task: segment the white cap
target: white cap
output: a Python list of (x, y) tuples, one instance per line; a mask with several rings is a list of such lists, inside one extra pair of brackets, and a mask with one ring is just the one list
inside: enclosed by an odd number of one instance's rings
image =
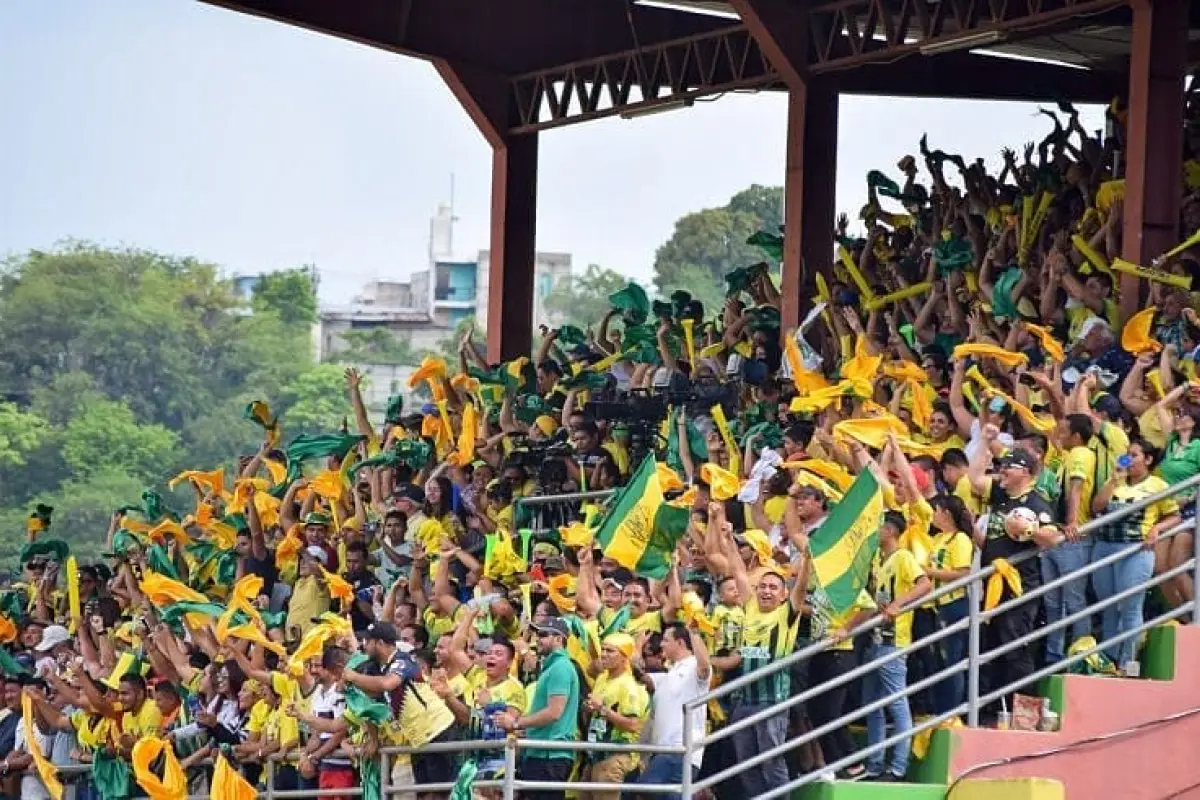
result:
[(48, 652), (58, 645), (71, 641), (71, 636), (65, 627), (60, 625), (50, 625), (44, 629), (40, 643), (34, 649), (39, 652)]
[(1077, 335), (1077, 340), (1081, 341), (1089, 335), (1094, 328), (1100, 327), (1111, 332), (1111, 328), (1106, 320), (1098, 316), (1089, 316), (1081, 325)]
[(322, 547), (311, 545), (305, 549), (305, 553), (311, 557), (319, 561), (323, 565), (327, 567), (328, 565), (328, 554)]

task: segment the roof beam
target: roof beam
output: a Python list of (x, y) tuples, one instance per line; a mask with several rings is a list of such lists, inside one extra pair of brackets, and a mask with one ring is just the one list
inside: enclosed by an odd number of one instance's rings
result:
[(807, 0), (798, 3), (787, 0), (729, 0), (730, 4), (739, 14), (743, 23), (787, 86), (793, 89), (802, 89), (807, 70), (808, 26)]
[(443, 58), (504, 74), (516, 74), (709, 32), (728, 26), (729, 20), (653, 7), (587, 0), (336, 0), (202, 0), (210, 4), (296, 26), (394, 52), (425, 59)]

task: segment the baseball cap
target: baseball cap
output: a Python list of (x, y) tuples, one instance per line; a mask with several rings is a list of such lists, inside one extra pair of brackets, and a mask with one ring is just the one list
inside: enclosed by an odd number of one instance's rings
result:
[(554, 634), (566, 637), (568, 636), (568, 629), (565, 621), (559, 617), (550, 617), (540, 624), (535, 623), (532, 627), (538, 634), (545, 633)]
[(374, 622), (369, 625), (363, 635), (363, 641), (373, 639), (389, 644), (394, 644), (400, 639), (397, 630), (391, 623), (383, 622)]
[(328, 567), (328, 553), (321, 547), (315, 545), (306, 547), (304, 553), (320, 562), (324, 566)]
[(558, 555), (547, 556), (543, 564), (543, 569), (545, 573), (556, 572), (564, 572), (566, 568), (563, 557)]
[(1027, 470), (1031, 473), (1036, 470), (1036, 463), (1032, 456), (1024, 450), (1019, 449), (1015, 449), (1001, 459), (1000, 465), (1002, 468), (1012, 466), (1021, 467)]
[(50, 625), (43, 630), (41, 640), (34, 650), (40, 652), (48, 652), (58, 645), (71, 641), (71, 636), (65, 627), (60, 625)]
[(474, 643), (473, 648), (474, 652), (480, 654), (487, 654), (490, 650), (494, 643), (491, 638), (480, 638)]
[(392, 495), (393, 501), (403, 499), (408, 500), (416, 504), (421, 504), (425, 501), (423, 489), (413, 484), (409, 483), (407, 484), (402, 484), (396, 488)]
[(317, 512), (310, 512), (303, 517), (303, 525), (317, 525), (328, 526), (331, 520), (329, 516), (323, 513)]

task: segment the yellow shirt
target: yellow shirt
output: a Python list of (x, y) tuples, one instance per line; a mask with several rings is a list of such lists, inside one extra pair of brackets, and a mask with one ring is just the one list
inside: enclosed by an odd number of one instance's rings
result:
[(1073, 482), (1077, 480), (1082, 484), (1076, 522), (1082, 524), (1091, 519), (1091, 504), (1094, 492), (1096, 465), (1096, 454), (1087, 446), (1071, 448), (1065, 455), (1063, 466), (1063, 496), (1068, 499)]
[(136, 738), (141, 738), (147, 736), (158, 736), (162, 723), (162, 715), (156, 703), (150, 699), (146, 699), (136, 713), (126, 711), (122, 718), (122, 732), (131, 734)]
[(592, 695), (599, 698), (601, 703), (623, 717), (637, 720), (639, 726), (633, 731), (624, 731), (609, 723), (598, 713), (593, 715), (588, 727), (587, 738), (588, 742), (602, 742), (635, 743), (639, 741), (641, 728), (649, 711), (649, 697), (645, 687), (638, 682), (630, 671), (626, 671), (613, 677), (607, 670), (598, 676), (592, 690)]
[[(835, 632), (845, 627), (859, 611), (874, 611), (878, 608), (870, 595), (864, 590), (860, 592), (852, 606), (841, 614), (834, 613), (826, 596), (813, 575), (810, 579), (809, 603), (812, 609), (811, 630), (812, 641), (816, 641), (827, 638)], [(854, 647), (852, 639), (844, 639), (830, 646), (830, 650), (849, 651)]]
[[(871, 583), (874, 589), (876, 603), (881, 607), (903, 597), (910, 592), (925, 574), (916, 557), (909, 550), (898, 548), (885, 558), (881, 551), (877, 552), (872, 568)], [(885, 624), (880, 630), (886, 634), (890, 630), (894, 635), (892, 643), (897, 647), (904, 647), (912, 643), (911, 635), (913, 612), (909, 611), (899, 615), (892, 623)]]
[(293, 747), (298, 744), (300, 739), (299, 724), (296, 718), (286, 713), (283, 708), (276, 708), (271, 710), (263, 735), (264, 739), (280, 744), (284, 748), (291, 748), (295, 751), (289, 754), (288, 760), (298, 760), (299, 752)]
[(957, 497), (962, 500), (967, 509), (976, 517), (983, 512), (983, 503), (981, 499), (975, 495), (968, 476), (964, 475), (959, 480), (954, 487), (953, 494)]
[[(973, 544), (969, 535), (958, 530), (949, 533), (939, 532), (933, 538), (933, 547), (927, 563), (928, 568), (947, 570), (970, 569), (973, 555)], [(965, 587), (936, 598), (936, 605), (944, 605), (965, 596)], [(945, 581), (934, 581), (935, 588), (946, 583)]]
[(615, 462), (620, 474), (627, 475), (629, 471), (629, 463), (630, 459), (628, 451), (617, 442), (607, 441), (600, 446), (610, 454)]
[(485, 690), (489, 703), (504, 703), (506, 707), (518, 709), (521, 713), (525, 713), (528, 703), (531, 697), (527, 697), (526, 687), (510, 675), (495, 685), (485, 685), (476, 691), (472, 699), (473, 705), (483, 706), (481, 692)]
[(708, 646), (713, 654), (727, 654), (733, 652), (739, 647), (742, 636), (742, 630), (745, 624), (745, 609), (740, 606), (731, 606), (720, 604), (712, 611), (711, 620), (715, 629), (714, 633), (708, 637)]
[(246, 727), (247, 732), (260, 734), (259, 739), (264, 739), (263, 735), (267, 728), (270, 717), (273, 710), (271, 706), (265, 701), (259, 700), (252, 707)]
[(1161, 450), (1166, 446), (1168, 438), (1167, 433), (1163, 431), (1155, 408), (1152, 406), (1138, 417), (1138, 429), (1141, 436), (1153, 446)]
[(314, 576), (307, 576), (297, 580), (289, 604), (289, 609), (285, 625), (285, 632), (290, 639), (293, 629), (299, 629), (299, 637), (303, 637), (314, 625), (313, 619), (330, 610), (331, 599), (328, 590), (320, 580)]
[(903, 511), (907, 524), (899, 539), (900, 546), (909, 551), (915, 556), (918, 564), (926, 563), (931, 546), (930, 530), (933, 518), (933, 510), (929, 503), (923, 498), (918, 498), (904, 505)]
[[(1096, 532), (1097, 540), (1112, 542), (1136, 542), (1145, 540), (1149, 532), (1157, 523), (1180, 512), (1176, 498), (1165, 498), (1136, 513), (1130, 515), (1119, 521), (1108, 525)], [(1112, 512), (1167, 489), (1169, 485), (1160, 477), (1152, 475), (1133, 485), (1123, 483), (1117, 486), (1104, 513)]]

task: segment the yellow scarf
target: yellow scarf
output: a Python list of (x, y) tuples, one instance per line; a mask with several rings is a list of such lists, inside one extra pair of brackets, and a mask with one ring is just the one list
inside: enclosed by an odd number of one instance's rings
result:
[(1023, 594), (1022, 584), (1019, 572), (1005, 559), (1001, 558), (995, 560), (992, 565), (996, 570), (988, 579), (986, 588), (984, 610), (989, 611), (997, 606), (1003, 593), (1005, 583), (1017, 598)]

